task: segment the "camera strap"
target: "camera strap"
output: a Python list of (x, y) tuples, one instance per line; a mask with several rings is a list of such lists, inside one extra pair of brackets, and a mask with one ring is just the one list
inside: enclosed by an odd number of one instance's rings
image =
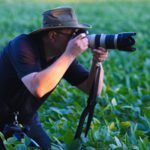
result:
[(86, 107), (83, 111), (81, 115), (80, 119), (75, 135), (74, 139), (79, 139), (81, 136), (82, 131), (84, 122), (85, 122), (86, 117), (88, 117), (88, 118), (85, 130), (85, 137), (87, 136), (91, 123), (93, 117), (95, 105), (96, 105), (96, 101), (98, 88), (100, 76), (101, 66), (102, 68), (101, 63), (97, 63), (96, 71), (95, 76), (93, 81), (92, 86), (88, 100), (88, 102)]

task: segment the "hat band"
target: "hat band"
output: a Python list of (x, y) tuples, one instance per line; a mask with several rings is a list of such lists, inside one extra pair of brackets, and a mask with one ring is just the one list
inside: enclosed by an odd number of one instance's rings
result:
[(77, 26), (78, 28), (79, 24), (76, 20), (72, 21), (67, 21), (63, 22), (65, 21), (61, 22), (57, 22), (53, 23), (55, 22), (51, 23), (46, 23), (42, 26), (45, 27), (76, 27)]

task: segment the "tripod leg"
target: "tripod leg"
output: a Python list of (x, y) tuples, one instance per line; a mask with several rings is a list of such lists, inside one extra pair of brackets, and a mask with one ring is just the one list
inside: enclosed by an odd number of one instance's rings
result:
[(80, 119), (76, 132), (74, 139), (80, 138), (83, 126), (83, 124), (88, 113), (89, 113), (88, 108), (87, 106), (82, 113)]
[(88, 117), (88, 119), (85, 131), (85, 137), (86, 137), (88, 132), (90, 128), (91, 122), (94, 114), (94, 110), (96, 103), (92, 106), (92, 107)]

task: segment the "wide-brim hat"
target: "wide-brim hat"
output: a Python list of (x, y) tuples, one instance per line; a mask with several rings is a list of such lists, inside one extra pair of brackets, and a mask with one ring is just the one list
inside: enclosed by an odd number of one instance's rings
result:
[(57, 7), (59, 8), (52, 9), (44, 12), (43, 15), (43, 24), (42, 28), (41, 28), (30, 33), (30, 35), (37, 34), (37, 33), (41, 33), (43, 31), (54, 29), (70, 28), (75, 29), (88, 29), (92, 27), (91, 25), (85, 24), (81, 24), (79, 23), (75, 13), (73, 9), (70, 7)]

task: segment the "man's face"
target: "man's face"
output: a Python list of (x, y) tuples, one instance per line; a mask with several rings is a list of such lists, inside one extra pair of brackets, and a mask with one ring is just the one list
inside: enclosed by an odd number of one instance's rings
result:
[(46, 51), (45, 49), (46, 60), (48, 61), (52, 58), (56, 56), (58, 56), (62, 54), (66, 49), (67, 45), (69, 41), (70, 40), (80, 33), (77, 32), (81, 30), (75, 29), (57, 29), (55, 30), (49, 31), (47, 40), (46, 41)]
[(56, 30), (55, 33), (56, 33), (55, 46), (56, 49), (54, 50), (58, 51), (58, 53), (62, 54), (64, 52), (69, 41), (72, 37), (75, 31), (76, 30), (70, 29), (63, 29), (59, 30)]

